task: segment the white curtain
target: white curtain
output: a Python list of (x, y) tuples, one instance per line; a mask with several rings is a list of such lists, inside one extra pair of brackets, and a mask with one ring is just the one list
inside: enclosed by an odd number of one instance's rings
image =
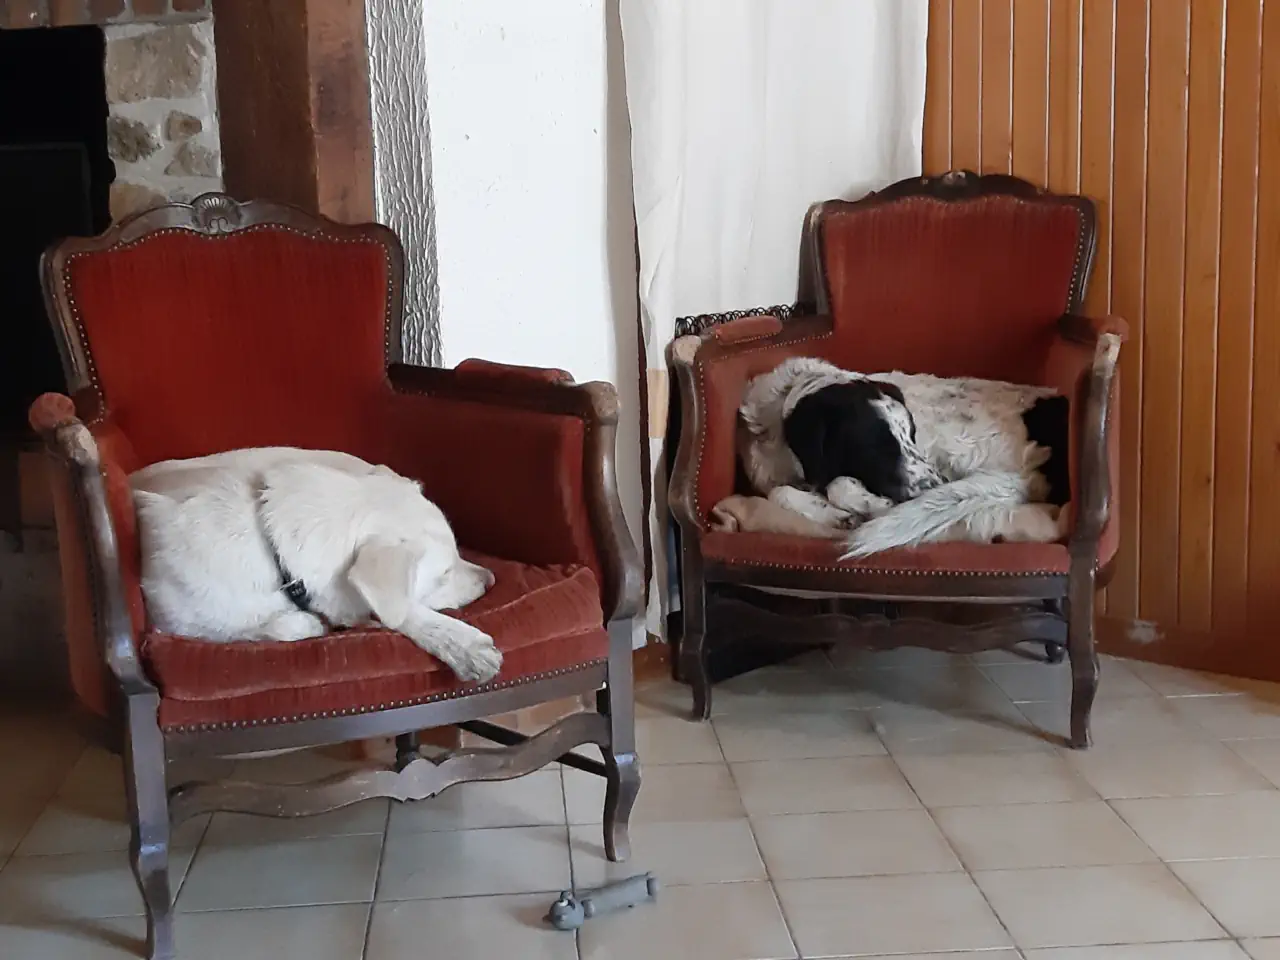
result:
[(653, 565), (648, 616), (648, 632), (663, 636), (665, 615), (676, 601), (670, 578), (663, 443), (668, 395), (665, 354), (679, 316), (793, 302), (796, 296), (801, 225), (811, 202), (837, 197), (854, 198), (898, 179), (920, 174), (925, 83), (928, 0), (621, 0), (639, 252), (642, 341), (648, 371), (652, 497), (648, 519)]

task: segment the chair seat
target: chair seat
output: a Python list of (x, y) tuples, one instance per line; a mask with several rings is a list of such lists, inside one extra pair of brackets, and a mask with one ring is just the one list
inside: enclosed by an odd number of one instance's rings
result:
[[(462, 682), (443, 664), (400, 634), (383, 628), (356, 628), (293, 643), (246, 641), (219, 643), (152, 632), (144, 637), (142, 652), (151, 676), (161, 691), (160, 725), (169, 730), (282, 723), (324, 715), (359, 713), (444, 699), (477, 691), (477, 684)], [(463, 551), (468, 560), (484, 565), (495, 574), (495, 584), (479, 601), (451, 614), (493, 636), (505, 659), (500, 674), (485, 687), (508, 686), (529, 678), (589, 664), (607, 657), (608, 643), (597, 582), (591, 570), (583, 566), (531, 566)]]
[[(964, 576), (1066, 576), (1071, 559), (1064, 543), (1019, 543), (979, 544), (958, 542), (927, 544), (919, 547), (889, 550), (863, 559), (840, 561), (841, 543), (834, 541), (800, 536), (768, 533), (707, 531), (700, 540), (704, 559), (731, 566), (812, 570), (826, 573), (841, 572), (858, 575), (864, 586), (867, 577), (883, 576), (887, 578), (928, 574)], [(1100, 548), (1099, 563), (1104, 566), (1113, 557), (1116, 538), (1104, 536)]]

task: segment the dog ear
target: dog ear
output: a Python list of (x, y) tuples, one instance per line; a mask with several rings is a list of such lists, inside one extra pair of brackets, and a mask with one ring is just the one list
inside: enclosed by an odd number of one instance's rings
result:
[(348, 573), (348, 579), (383, 625), (396, 630), (400, 629), (408, 619), (413, 585), (412, 581), (417, 555), (405, 545), (371, 541), (359, 547)]
[(821, 489), (828, 483), (827, 446), (829, 433), (832, 425), (828, 405), (815, 395), (800, 402), (783, 423), (783, 434), (787, 445), (800, 463), (805, 482)]
[(872, 380), (871, 382), (884, 394), (890, 397), (906, 407), (905, 397), (901, 389), (895, 385), (886, 381)]

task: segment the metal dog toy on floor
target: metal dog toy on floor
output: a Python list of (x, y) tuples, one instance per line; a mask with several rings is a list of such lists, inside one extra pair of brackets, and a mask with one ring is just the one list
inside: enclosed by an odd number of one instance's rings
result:
[(611, 883), (576, 897), (569, 891), (562, 892), (560, 898), (552, 904), (545, 919), (557, 929), (567, 931), (579, 929), (587, 919), (625, 907), (632, 907), (646, 900), (655, 898), (659, 889), (658, 880), (650, 873), (645, 873)]

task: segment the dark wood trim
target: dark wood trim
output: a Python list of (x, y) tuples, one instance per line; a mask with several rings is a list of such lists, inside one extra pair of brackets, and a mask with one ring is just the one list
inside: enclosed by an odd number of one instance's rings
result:
[(219, 118), (223, 141), (224, 181), (228, 192), (245, 199), (258, 198), (283, 202), (348, 223), (372, 220), (375, 212), (371, 106), (363, 1), (354, 0), (213, 0), (218, 67)]

